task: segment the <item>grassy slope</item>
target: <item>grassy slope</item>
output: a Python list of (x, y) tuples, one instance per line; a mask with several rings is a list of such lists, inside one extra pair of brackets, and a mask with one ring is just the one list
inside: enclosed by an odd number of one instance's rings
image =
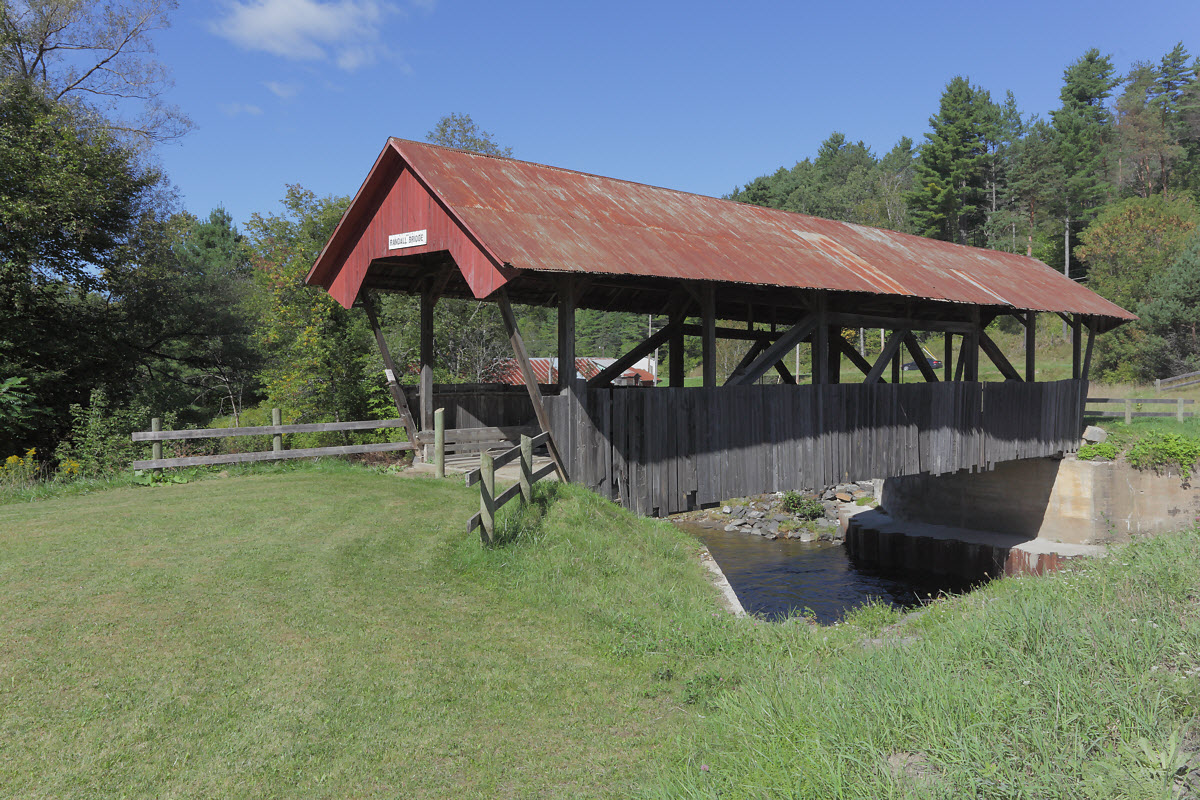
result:
[(665, 524), (638, 520), (574, 488), (542, 488), (542, 502), (508, 523), (505, 544), (487, 552), (461, 530), (478, 500), (455, 482), (403, 480), (350, 468), (329, 468), (0, 506), (0, 796), (626, 797), (1167, 797), (1200, 697), (1194, 670), (1200, 661), (1200, 535), (1164, 536), (1052, 579), (1003, 581), (969, 597), (940, 602), (893, 634), (906, 640), (881, 647), (863, 642), (897, 618), (871, 606), (834, 628), (738, 621), (714, 612), (715, 598), (691, 557), (695, 545)]
[[(657, 636), (668, 613), (698, 614), (708, 590), (682, 553), (691, 542), (667, 527), (633, 537), (631, 519), (585, 498), (560, 505), (582, 527), (593, 512), (603, 535), (593, 544), (582, 534), (545, 545), (560, 556), (525, 568), (520, 545), (485, 553), (461, 532), (473, 505), (472, 494), (456, 485), (337, 469), (115, 491), (0, 509), (0, 796), (360, 796), (427, 797), (625, 796), (655, 762), (654, 747), (673, 736), (680, 718), (668, 699), (646, 699), (638, 660), (615, 655), (622, 636)], [(641, 587), (634, 578), (642, 560), (660, 583)], [(678, 602), (667, 593), (672, 584), (686, 588)]]

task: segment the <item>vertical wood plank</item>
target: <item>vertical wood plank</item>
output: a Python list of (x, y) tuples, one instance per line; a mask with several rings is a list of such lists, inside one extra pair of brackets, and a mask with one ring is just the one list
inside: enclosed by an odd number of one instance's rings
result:
[(523, 433), (520, 438), (520, 473), (519, 482), (522, 501), (527, 504), (532, 501), (532, 477), (533, 469), (532, 465), (533, 457), (532, 438)]
[(419, 343), (420, 373), (420, 402), (421, 430), (430, 430), (433, 426), (433, 406), (434, 333), (433, 329), (434, 309), (437, 297), (428, 291), (420, 294), (420, 339)]
[(445, 414), (443, 408), (437, 408), (434, 413), (434, 432), (435, 436), (434, 447), (434, 455), (435, 477), (440, 478), (445, 478)]
[(715, 289), (711, 283), (705, 282), (701, 287), (702, 357), (703, 384), (704, 388), (713, 388), (717, 387), (716, 364), (716, 330)]
[(480, 493), (481, 535), (482, 543), (486, 546), (490, 546), (494, 536), (495, 512), (495, 495), (494, 466), (492, 456), (485, 450), (481, 455), (480, 468), (481, 472)]

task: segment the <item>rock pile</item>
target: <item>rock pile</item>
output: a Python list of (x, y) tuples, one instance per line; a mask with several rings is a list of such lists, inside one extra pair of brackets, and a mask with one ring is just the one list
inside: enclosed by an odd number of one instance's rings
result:
[(730, 500), (717, 507), (676, 515), (677, 519), (723, 529), (730, 532), (737, 531), (770, 539), (788, 538), (808, 542), (820, 540), (841, 543), (842, 535), (838, 528), (838, 513), (845, 506), (875, 505), (874, 482), (842, 483), (817, 492), (808, 490), (798, 493), (802, 498), (820, 501), (824, 514), (815, 519), (792, 512), (785, 508), (785, 493), (780, 492)]

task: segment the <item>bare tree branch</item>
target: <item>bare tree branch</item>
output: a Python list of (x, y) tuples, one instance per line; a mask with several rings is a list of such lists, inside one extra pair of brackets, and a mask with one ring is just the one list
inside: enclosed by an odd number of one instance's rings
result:
[(166, 105), (159, 99), (172, 84), (164, 66), (154, 58), (153, 34), (170, 26), (168, 14), (176, 8), (176, 0), (0, 0), (0, 78), (14, 78), (39, 84), (48, 95), (62, 102), (81, 101), (84, 96), (102, 120), (101, 126), (123, 135), (132, 143), (143, 146), (176, 138), (189, 131), (192, 122), (176, 107)]

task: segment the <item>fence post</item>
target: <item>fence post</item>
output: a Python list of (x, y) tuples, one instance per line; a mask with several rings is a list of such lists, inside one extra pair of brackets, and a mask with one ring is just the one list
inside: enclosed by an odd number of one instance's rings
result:
[(1177, 398), (1176, 405), (1176, 417), (1178, 422), (1184, 422), (1184, 402), (1182, 398)]
[[(273, 435), (272, 444), (272, 451), (278, 453), (282, 451), (282, 433), (277, 433)], [(272, 425), (277, 427), (282, 425), (281, 409), (277, 408), (272, 408)]]
[[(152, 459), (160, 461), (163, 457), (163, 449), (161, 440), (157, 440), (152, 443)], [(151, 432), (161, 432), (161, 418), (156, 417), (151, 419)], [(161, 474), (161, 469), (154, 469), (154, 474)]]
[(532, 501), (532, 438), (522, 433), (520, 440), (521, 455), (520, 460), (520, 491), (523, 502), (527, 504)]
[(481, 455), (480, 469), (481, 473), (480, 490), (481, 535), (484, 545), (490, 545), (492, 541), (494, 532), (495, 514), (494, 487), (495, 489), (493, 459), (491, 455), (485, 451)]
[(1132, 423), (1132, 399), (1126, 398), (1124, 401), (1124, 419), (1126, 426)]
[(434, 431), (434, 456), (435, 478), (445, 478), (445, 435), (444, 408), (437, 408), (433, 413)]
[(1161, 379), (1155, 379), (1155, 389), (1156, 393), (1160, 393), (1161, 391)]

